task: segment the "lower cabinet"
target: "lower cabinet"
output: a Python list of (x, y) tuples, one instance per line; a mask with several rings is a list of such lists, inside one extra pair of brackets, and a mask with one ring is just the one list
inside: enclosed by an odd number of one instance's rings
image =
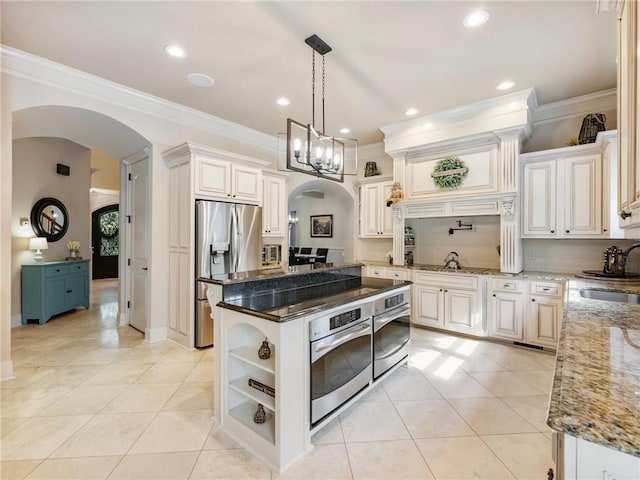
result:
[(414, 278), (414, 301), (415, 307), (413, 320), (415, 324), (435, 327), (457, 332), (480, 336), (486, 335), (486, 329), (484, 325), (483, 306), (480, 293), (480, 276), (449, 273), (415, 273)]
[(371, 277), (383, 278), (399, 280), (409, 280), (411, 276), (409, 270), (405, 268), (382, 267), (378, 266), (370, 266), (372, 265), (366, 267), (365, 275)]
[(534, 295), (529, 297), (527, 313), (527, 343), (542, 346), (550, 347), (556, 350), (559, 337), (559, 333), (563, 311), (563, 299), (539, 295)]
[(490, 281), (489, 302), (488, 300), (489, 307), (488, 311), (489, 319), (489, 332), (490, 336), (507, 340), (524, 341), (524, 304), (525, 288), (526, 282), (515, 280), (497, 279), (493, 277)]
[(22, 266), (21, 291), (22, 324), (26, 324), (28, 320), (38, 320), (39, 324), (44, 324), (54, 315), (68, 311), (80, 306), (89, 308), (89, 275), (88, 260), (80, 260), (78, 261), (71, 261), (49, 262)]
[(591, 442), (565, 434), (557, 433), (561, 438), (562, 447), (559, 451), (561, 459), (558, 468), (558, 477), (567, 480), (600, 479), (609, 480), (637, 480), (640, 476), (640, 458)]

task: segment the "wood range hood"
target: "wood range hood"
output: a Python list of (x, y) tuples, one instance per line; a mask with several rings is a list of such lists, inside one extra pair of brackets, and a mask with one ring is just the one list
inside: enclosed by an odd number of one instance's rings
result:
[[(531, 88), (488, 100), (381, 128), (385, 136), (385, 152), (393, 158), (393, 179), (403, 187), (404, 200), (393, 205), (394, 223), (393, 257), (399, 265), (403, 261), (404, 219), (494, 215), (500, 215), (500, 271), (507, 273), (519, 273), (523, 268), (523, 253), (520, 216), (520, 175), (519, 156), (522, 144), (530, 137), (533, 113), (537, 105), (535, 91)], [(455, 189), (441, 189), (436, 186), (431, 176), (438, 161), (447, 156), (459, 157), (468, 170), (463, 183)]]

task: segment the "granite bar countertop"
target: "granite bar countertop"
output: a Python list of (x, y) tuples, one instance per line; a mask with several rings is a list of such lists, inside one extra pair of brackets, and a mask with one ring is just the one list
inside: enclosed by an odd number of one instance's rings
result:
[(285, 290), (276, 290), (259, 294), (247, 295), (226, 299), (218, 304), (218, 306), (254, 316), (277, 322), (286, 322), (351, 302), (410, 285), (408, 281), (393, 280), (365, 277), (353, 277), (338, 280), (334, 282), (307, 286)]
[(640, 304), (626, 303), (583, 298), (579, 292), (584, 289), (611, 290), (640, 294), (640, 282), (620, 281), (601, 281), (573, 278), (568, 281), (567, 298), (564, 317), (558, 347), (547, 422), (554, 430), (640, 457)]

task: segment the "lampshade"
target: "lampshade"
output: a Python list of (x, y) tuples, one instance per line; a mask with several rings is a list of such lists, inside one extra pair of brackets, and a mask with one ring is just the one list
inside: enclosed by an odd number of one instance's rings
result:
[(27, 247), (31, 250), (43, 250), (48, 249), (48, 246), (47, 241), (45, 237), (34, 237), (29, 239), (29, 247)]

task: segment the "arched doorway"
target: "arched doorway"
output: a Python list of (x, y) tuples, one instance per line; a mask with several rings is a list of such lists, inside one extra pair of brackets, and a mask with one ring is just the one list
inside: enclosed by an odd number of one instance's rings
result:
[(91, 233), (92, 253), (92, 279), (97, 279), (118, 278), (119, 236), (119, 205), (115, 204), (106, 206), (92, 212), (92, 229)]

